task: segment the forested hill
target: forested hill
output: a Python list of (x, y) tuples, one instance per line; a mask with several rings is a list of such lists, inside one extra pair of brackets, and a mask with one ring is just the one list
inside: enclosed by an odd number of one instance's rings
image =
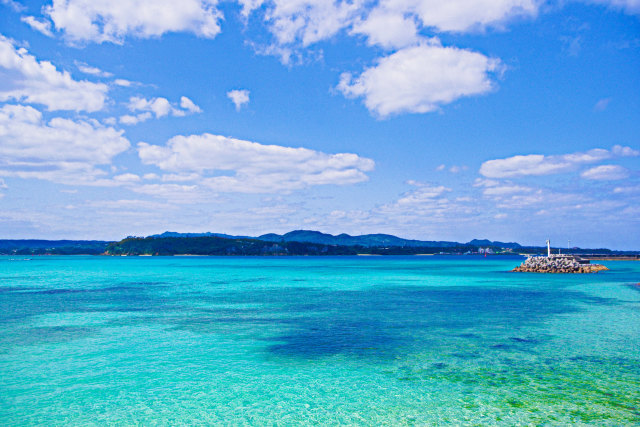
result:
[(106, 250), (106, 254), (111, 255), (353, 255), (360, 254), (383, 255), (400, 255), (433, 254), (445, 251), (460, 253), (477, 250), (474, 246), (460, 244), (453, 247), (436, 247), (386, 246), (372, 247), (323, 244), (319, 243), (290, 241), (286, 242), (272, 242), (254, 239), (233, 239), (210, 236), (200, 237), (132, 237), (109, 244)]
[(107, 246), (110, 242), (106, 241), (63, 240), (49, 240), (26, 239), (22, 240), (0, 240), (0, 255), (35, 255), (48, 254), (75, 255), (79, 254), (96, 255), (104, 253)]
[(372, 247), (389, 247), (452, 248), (464, 246), (492, 246), (504, 248), (519, 248), (520, 244), (512, 242), (507, 243), (501, 242), (494, 242), (486, 239), (482, 240), (475, 239), (467, 243), (448, 241), (431, 241), (406, 239), (387, 234), (370, 234), (353, 236), (348, 234), (333, 235), (312, 230), (296, 230), (283, 234), (269, 233), (254, 237), (238, 236), (216, 233), (187, 233), (167, 232), (150, 236), (155, 238), (178, 237), (219, 237), (235, 239), (253, 239), (278, 243), (285, 242), (302, 242), (329, 245)]
[[(0, 255), (78, 255), (82, 254), (95, 255), (103, 254), (112, 255), (317, 255), (350, 255), (361, 254), (384, 255), (402, 255), (446, 253), (451, 254), (476, 253), (490, 249), (489, 253), (504, 254), (518, 253), (525, 254), (546, 254), (546, 247), (524, 247), (514, 243), (508, 243), (486, 240), (473, 240), (467, 243), (408, 240), (385, 234), (373, 234), (360, 236), (332, 235), (313, 231), (299, 230), (281, 235), (273, 234), (263, 235), (256, 238), (209, 234), (204, 235), (171, 233), (146, 237), (129, 237), (117, 242), (65, 240), (0, 240)], [(589, 249), (571, 248), (570, 252), (574, 254), (638, 254), (633, 251), (614, 251), (607, 249)], [(553, 253), (559, 253), (559, 248), (553, 248)]]
[(109, 255), (176, 255), (180, 254), (199, 255), (341, 255), (354, 255), (358, 253), (355, 248), (351, 247), (298, 242), (285, 242), (277, 243), (251, 239), (233, 239), (209, 236), (201, 237), (166, 237), (128, 238), (121, 241), (109, 244), (105, 251)]

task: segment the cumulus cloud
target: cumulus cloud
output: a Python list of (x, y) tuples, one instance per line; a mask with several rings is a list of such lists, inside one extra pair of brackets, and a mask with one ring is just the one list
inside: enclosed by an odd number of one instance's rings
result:
[(67, 38), (73, 42), (88, 41), (100, 43), (104, 42), (121, 43), (127, 37), (149, 38), (161, 36), (169, 32), (189, 32), (201, 37), (214, 38), (220, 31), (219, 22), (223, 15), (216, 8), (217, 0), (183, 0), (178, 3), (172, 0), (140, 0), (136, 1), (122, 0), (103, 1), (83, 0), (54, 0), (52, 5), (45, 7), (44, 12), (53, 22), (56, 28), (64, 33)]
[(53, 37), (53, 34), (51, 30), (51, 22), (43, 20), (39, 20), (32, 16), (21, 16), (21, 21), (29, 25), (33, 29), (49, 37)]
[(254, 45), (258, 53), (276, 55), (286, 64), (303, 56), (300, 52), (315, 43), (329, 39), (342, 31), (351, 35), (364, 36), (368, 45), (375, 45), (391, 51), (391, 55), (379, 59), (376, 64), (357, 76), (347, 73), (342, 75), (337, 88), (347, 97), (363, 98), (367, 108), (380, 117), (403, 113), (424, 113), (433, 111), (460, 98), (488, 93), (495, 87), (491, 74), (503, 72), (504, 68), (498, 59), (489, 58), (479, 53), (453, 47), (445, 48), (434, 42), (427, 42), (421, 34), (430, 33), (483, 31), (486, 27), (502, 28), (511, 18), (536, 16), (543, 0), (382, 0), (373, 2), (362, 0), (240, 0), (243, 17), (257, 16), (264, 21), (273, 37), (270, 45)]
[(350, 24), (352, 20), (360, 11), (364, 4), (363, 0), (350, 1), (318, 0), (276, 0), (268, 2), (245, 1), (243, 6), (246, 16), (252, 10), (260, 7), (263, 3), (267, 4), (267, 9), (263, 17), (279, 45), (292, 44), (299, 44), (306, 47), (313, 43), (329, 38)]
[(233, 103), (238, 111), (245, 105), (249, 103), (250, 99), (248, 90), (232, 90), (227, 92), (227, 96)]
[(499, 25), (509, 19), (520, 16), (535, 16), (542, 2), (538, 0), (454, 0), (450, 1), (430, 0), (382, 0), (381, 5), (389, 5), (406, 13), (414, 13), (420, 20), (423, 26), (432, 28), (442, 32), (463, 32), (480, 30), (486, 27)]
[(113, 181), (114, 180), (118, 182), (126, 182), (124, 183), (136, 182), (140, 181), (140, 177), (138, 175), (130, 173), (125, 173), (123, 174), (117, 175), (113, 177)]
[(406, 48), (386, 57), (379, 59), (377, 64), (356, 77), (346, 73), (342, 75), (338, 88), (347, 97), (363, 97), (365, 106), (372, 112), (381, 117), (405, 112), (424, 113), (436, 110), (442, 105), (450, 103), (462, 97), (480, 95), (490, 91), (495, 87), (490, 75), (500, 71), (502, 67), (499, 60), (489, 58), (479, 53), (452, 47), (444, 47), (437, 43), (428, 43), (424, 42), (419, 45)]
[(166, 146), (160, 146), (143, 143), (138, 144), (138, 152), (143, 163), (154, 165), (165, 171), (180, 173), (195, 173), (202, 177), (199, 182), (203, 185), (217, 192), (239, 192), (252, 193), (289, 191), (317, 185), (335, 184), (340, 185), (358, 183), (368, 179), (366, 172), (371, 171), (375, 165), (372, 160), (349, 153), (328, 154), (304, 148), (293, 148), (274, 145), (267, 145), (210, 134), (177, 136), (169, 140)]
[(4, 83), (0, 89), (0, 101), (14, 100), (22, 102), (45, 105), (48, 110), (69, 110), (94, 112), (102, 109), (104, 105), (108, 88), (105, 84), (74, 80), (67, 71), (58, 71), (54, 65), (47, 61), (39, 61), (23, 48), (16, 48), (13, 42), (0, 34), (0, 71), (4, 70)]
[(468, 202), (467, 198), (449, 197), (452, 189), (442, 185), (410, 180), (406, 182), (414, 188), (402, 194), (394, 201), (371, 209), (365, 217), (373, 224), (378, 224), (376, 228), (380, 226), (387, 226), (391, 221), (403, 226), (413, 225), (440, 224), (453, 216), (457, 218), (458, 223), (463, 222), (468, 215), (477, 214), (477, 204)]
[(400, 11), (380, 7), (375, 9), (364, 19), (356, 21), (353, 26), (352, 33), (365, 35), (369, 45), (378, 45), (384, 48), (400, 48), (415, 44), (418, 40), (418, 28), (415, 19), (407, 16)]
[(480, 174), (489, 178), (508, 178), (522, 176), (536, 176), (547, 175), (571, 171), (576, 169), (579, 165), (599, 162), (617, 156), (636, 156), (640, 153), (630, 148), (617, 145), (610, 150), (600, 149), (594, 149), (584, 152), (578, 152), (569, 154), (548, 156), (539, 154), (523, 155), (519, 155), (503, 159), (490, 160), (483, 163), (480, 169)]
[(587, 0), (587, 2), (606, 5), (614, 9), (620, 9), (630, 14), (640, 14), (640, 1), (636, 0)]
[(93, 120), (73, 120), (62, 118), (54, 118), (47, 122), (43, 120), (42, 113), (32, 107), (17, 105), (4, 105), (0, 110), (0, 174), (25, 178), (40, 178), (60, 182), (70, 182), (74, 184), (90, 183), (105, 173), (94, 166), (109, 164), (116, 155), (128, 149), (130, 145), (128, 140), (122, 136), (122, 132), (109, 127), (105, 127)]
[(451, 191), (451, 189), (441, 185), (438, 186), (411, 180), (407, 183), (418, 188), (403, 194), (396, 202), (396, 204), (401, 206), (420, 205), (424, 204), (426, 202), (433, 202), (433, 201), (446, 193)]
[(202, 112), (201, 108), (198, 106), (190, 99), (183, 95), (180, 99), (180, 107), (186, 112), (194, 113), (198, 113)]
[(169, 115), (181, 117), (191, 113), (200, 113), (202, 110), (194, 103), (188, 97), (182, 96), (179, 104), (172, 104), (166, 98), (160, 97), (148, 99), (141, 97), (130, 97), (127, 107), (131, 112), (139, 114), (129, 115), (124, 115), (119, 118), (120, 123), (128, 125), (133, 125), (148, 120), (154, 116), (157, 118), (162, 118)]
[(499, 181), (487, 179), (480, 178), (476, 178), (474, 182), (473, 187), (490, 187), (499, 185), (500, 183)]
[(144, 98), (140, 97), (131, 97), (129, 101), (128, 108), (131, 112), (140, 111), (154, 112), (156, 118), (160, 118), (166, 116), (171, 112), (172, 108), (170, 102), (165, 98), (161, 97), (149, 99)]
[(123, 87), (131, 87), (133, 84), (134, 83), (130, 81), (125, 79), (115, 79), (113, 82), (115, 85)]
[(629, 175), (629, 171), (625, 168), (621, 166), (617, 165), (602, 165), (595, 167), (591, 168), (581, 173), (581, 177), (592, 180), (618, 180), (627, 178)]
[(135, 115), (130, 115), (128, 114), (120, 116), (118, 120), (121, 124), (130, 125), (135, 125), (135, 124), (149, 120), (152, 116), (152, 112), (145, 112)]
[(489, 26), (501, 26), (510, 19), (521, 16), (535, 16), (542, 2), (538, 0), (452, 0), (444, 2), (437, 0), (381, 0), (376, 4), (363, 0), (348, 1), (322, 0), (240, 0), (243, 15), (247, 17), (256, 9), (265, 10), (263, 17), (278, 46), (299, 46), (306, 47), (312, 44), (332, 37), (342, 30), (347, 29), (353, 34), (361, 34), (366, 36), (370, 45), (376, 44), (386, 48), (397, 48), (406, 46), (416, 41), (419, 31), (426, 29), (438, 32), (464, 32), (481, 30)]
[(631, 147), (627, 146), (626, 146), (617, 145), (613, 146), (611, 151), (615, 156), (624, 157), (633, 157), (640, 156), (640, 151), (638, 150), (632, 149)]
[(113, 75), (112, 73), (108, 72), (106, 72), (96, 67), (91, 66), (85, 63), (80, 62), (76, 61), (75, 64), (79, 71), (83, 73), (93, 75), (99, 77), (112, 77)]

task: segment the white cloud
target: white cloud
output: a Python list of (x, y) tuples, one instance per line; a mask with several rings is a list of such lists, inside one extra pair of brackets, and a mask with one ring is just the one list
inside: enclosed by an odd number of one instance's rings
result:
[(154, 165), (165, 171), (184, 173), (196, 173), (202, 175), (201, 184), (217, 192), (238, 192), (251, 193), (289, 191), (316, 185), (334, 184), (338, 185), (358, 183), (369, 179), (365, 173), (373, 169), (374, 164), (372, 160), (348, 153), (328, 154), (304, 148), (293, 148), (274, 145), (267, 145), (210, 134), (177, 136), (169, 140), (166, 146), (159, 146), (142, 143), (138, 144), (139, 155), (143, 163)]
[(276, 0), (268, 2), (269, 6), (265, 14), (265, 18), (272, 33), (280, 45), (289, 44), (300, 44), (305, 47), (311, 44), (331, 37), (348, 25), (364, 3), (362, 0), (348, 1), (320, 0)]
[(408, 181), (408, 184), (418, 187), (404, 194), (396, 201), (396, 205), (401, 206), (421, 205), (425, 203), (432, 203), (435, 199), (440, 197), (446, 193), (451, 191), (451, 189), (441, 185), (439, 186), (435, 186), (430, 184), (422, 183), (415, 181)]
[(598, 100), (594, 107), (593, 106), (594, 111), (601, 112), (605, 110), (611, 102), (611, 98), (604, 98), (599, 100)]
[(242, 7), (241, 13), (243, 17), (247, 18), (252, 12), (260, 7), (261, 7), (265, 0), (237, 0), (237, 1)]
[(175, 104), (171, 104), (166, 98), (160, 97), (149, 99), (141, 97), (130, 97), (127, 107), (131, 112), (137, 112), (141, 111), (141, 113), (134, 115), (124, 115), (119, 118), (120, 123), (132, 125), (145, 121), (151, 118), (153, 113), (157, 119), (170, 115), (180, 117), (190, 113), (200, 113), (202, 110), (187, 97), (182, 95), (179, 106)]
[(373, 208), (364, 215), (358, 215), (358, 220), (365, 222), (379, 230), (379, 227), (387, 227), (392, 224), (401, 228), (419, 227), (424, 231), (424, 227), (437, 227), (441, 232), (440, 225), (444, 223), (449, 224), (451, 217), (455, 217), (458, 225), (466, 220), (470, 214), (477, 217), (478, 211), (477, 203), (469, 203), (471, 199), (456, 197), (447, 197), (453, 190), (442, 185), (425, 183), (409, 180), (407, 184), (417, 187), (404, 193), (396, 201)]
[(633, 149), (632, 148), (627, 146), (616, 145), (612, 147), (612, 153), (617, 156), (624, 157), (635, 157), (640, 156), (640, 151)]
[(602, 4), (610, 7), (616, 9), (621, 9), (628, 13), (633, 14), (640, 14), (640, 1), (636, 0), (585, 0), (590, 3)]
[(100, 77), (112, 77), (113, 75), (112, 73), (108, 72), (106, 72), (96, 67), (90, 66), (87, 64), (80, 62), (76, 61), (75, 64), (79, 71), (83, 73), (92, 75)]
[(208, 201), (212, 197), (194, 184), (191, 185), (171, 184), (161, 183), (163, 184), (144, 184), (131, 187), (131, 190), (137, 193), (148, 195), (169, 200), (178, 203), (188, 203), (201, 202), (206, 196)]
[(21, 16), (21, 21), (29, 25), (33, 29), (49, 37), (53, 37), (53, 34), (51, 30), (51, 22), (43, 20), (39, 20), (32, 16)]
[(69, 110), (94, 112), (102, 109), (104, 105), (108, 88), (105, 84), (73, 80), (69, 73), (65, 71), (58, 71), (53, 64), (47, 61), (39, 61), (22, 48), (17, 49), (10, 40), (0, 34), (0, 70), (6, 70), (4, 77), (5, 81), (0, 92), (0, 101), (14, 100), (24, 102), (45, 105), (48, 110)]
[(529, 193), (535, 190), (534, 188), (524, 186), (509, 184), (498, 184), (498, 185), (486, 187), (483, 191), (483, 195), (490, 197), (500, 197), (508, 195), (525, 193)]
[(16, 1), (12, 0), (0, 0), (0, 4), (3, 4), (12, 9), (13, 11), (18, 12), (22, 12), (26, 10), (26, 7), (20, 3)]
[(113, 181), (114, 180), (118, 182), (126, 182), (124, 183), (136, 182), (140, 181), (140, 177), (138, 175), (130, 173), (125, 173), (123, 174), (117, 175), (113, 177)]
[(197, 173), (187, 173), (189, 174), (181, 173), (176, 174), (165, 174), (160, 178), (164, 182), (187, 182), (199, 180), (201, 177), (201, 175)]
[(468, 168), (468, 166), (464, 165), (459, 166), (457, 165), (453, 165), (449, 168), (449, 172), (456, 174), (462, 171), (466, 171)]
[(593, 149), (586, 152), (578, 152), (570, 154), (546, 156), (541, 154), (519, 155), (503, 159), (498, 159), (486, 161), (481, 165), (480, 174), (489, 178), (505, 178), (531, 175), (536, 176), (553, 174), (565, 172), (573, 170), (579, 165), (593, 163), (611, 158), (615, 156), (637, 156), (639, 153), (629, 147), (625, 147), (617, 145), (610, 150), (600, 149)]
[(128, 125), (135, 125), (135, 124), (149, 120), (152, 116), (151, 112), (143, 112), (145, 113), (140, 113), (136, 115), (124, 115), (119, 117), (118, 121), (123, 124)]
[(640, 185), (634, 185), (636, 186), (632, 186), (618, 187), (614, 188), (613, 193), (618, 194), (632, 194), (636, 193), (640, 194)]
[(130, 145), (128, 140), (122, 136), (122, 132), (109, 127), (105, 127), (94, 120), (73, 120), (61, 118), (53, 118), (48, 123), (44, 121), (40, 112), (29, 106), (5, 105), (0, 108), (0, 174), (28, 178), (40, 178), (60, 182), (70, 182), (74, 184), (91, 183), (106, 172), (95, 168), (96, 165), (107, 165), (118, 154), (128, 149)]
[(154, 201), (131, 199), (121, 199), (117, 200), (106, 200), (92, 201), (87, 203), (88, 207), (111, 210), (115, 210), (119, 213), (125, 210), (136, 210), (147, 211), (151, 210), (156, 211), (165, 211), (168, 209), (178, 209), (177, 206), (165, 203), (159, 203)]
[(348, 73), (342, 74), (338, 89), (347, 97), (364, 97), (364, 103), (370, 111), (382, 117), (405, 112), (424, 113), (436, 110), (442, 105), (450, 103), (462, 97), (480, 95), (490, 91), (495, 87), (489, 75), (502, 69), (499, 60), (489, 58), (479, 53), (452, 47), (444, 47), (434, 42), (428, 43), (424, 42), (417, 46), (406, 48), (386, 57), (379, 59), (377, 65), (367, 69), (355, 79)]
[(500, 183), (499, 181), (487, 179), (480, 178), (476, 178), (473, 185), (475, 187), (490, 187), (499, 185)]
[(129, 87), (133, 85), (133, 82), (130, 81), (125, 79), (115, 79), (113, 83), (118, 86), (125, 87)]
[(395, 9), (403, 13), (414, 13), (420, 20), (424, 27), (430, 27), (437, 31), (452, 32), (463, 32), (481, 30), (486, 27), (499, 25), (512, 18), (520, 16), (535, 16), (542, 1), (536, 0), (452, 0), (448, 1), (434, 0), (384, 0), (380, 3), (385, 7)]
[(617, 165), (601, 165), (587, 170), (581, 173), (581, 177), (592, 180), (618, 180), (626, 178), (629, 176), (629, 171), (625, 168), (621, 166)]
[(128, 108), (131, 112), (140, 111), (144, 111), (153, 112), (158, 119), (167, 115), (171, 112), (171, 105), (167, 99), (162, 97), (147, 99), (140, 97), (131, 97), (129, 101)]
[(418, 29), (415, 20), (400, 12), (380, 7), (375, 9), (363, 20), (359, 20), (354, 23), (352, 31), (353, 34), (362, 34), (367, 36), (367, 41), (369, 45), (378, 45), (384, 48), (400, 48), (414, 44), (418, 41)]
[(227, 92), (227, 96), (233, 103), (238, 111), (245, 105), (249, 103), (250, 99), (248, 90), (232, 90)]
[(489, 26), (499, 27), (510, 19), (521, 16), (536, 16), (542, 0), (452, 0), (448, 1), (432, 0), (381, 0), (377, 4), (363, 0), (342, 1), (338, 0), (241, 0), (243, 17), (248, 17), (252, 11), (264, 6), (263, 18), (275, 40), (274, 46), (307, 47), (312, 44), (332, 37), (342, 30), (347, 29), (352, 34), (364, 34), (370, 45), (379, 45), (385, 48), (400, 48), (416, 42), (418, 32), (427, 29), (438, 32), (462, 32), (482, 30)]
[(112, 0), (107, 2), (90, 0), (54, 0), (52, 5), (46, 7), (44, 11), (54, 23), (56, 28), (64, 33), (68, 39), (75, 42), (82, 41), (122, 43), (126, 37), (148, 38), (161, 36), (168, 32), (190, 32), (200, 37), (213, 38), (220, 32), (219, 22), (223, 15), (216, 9), (217, 0), (183, 0), (178, 3), (172, 0)]
[(201, 108), (198, 106), (190, 99), (183, 95), (180, 99), (180, 107), (184, 110), (193, 113), (198, 113), (202, 112)]

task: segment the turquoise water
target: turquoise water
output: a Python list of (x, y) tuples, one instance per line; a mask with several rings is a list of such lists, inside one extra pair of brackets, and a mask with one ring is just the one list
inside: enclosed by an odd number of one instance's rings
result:
[(244, 425), (349, 424), (353, 425), (540, 424), (583, 424), (616, 425), (640, 424), (640, 286), (640, 262), (604, 262), (612, 271), (589, 275), (547, 275), (506, 272), (521, 262), (519, 258), (431, 257), (232, 257), (51, 257), (0, 257), (0, 420), (3, 425), (116, 425), (219, 424)]

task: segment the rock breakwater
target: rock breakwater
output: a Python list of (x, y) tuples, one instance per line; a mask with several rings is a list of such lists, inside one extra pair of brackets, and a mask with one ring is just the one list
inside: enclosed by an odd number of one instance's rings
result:
[(549, 273), (596, 273), (600, 271), (610, 270), (603, 265), (580, 262), (576, 257), (568, 255), (552, 255), (550, 256), (530, 256), (519, 266), (512, 270), (514, 272), (526, 272)]

